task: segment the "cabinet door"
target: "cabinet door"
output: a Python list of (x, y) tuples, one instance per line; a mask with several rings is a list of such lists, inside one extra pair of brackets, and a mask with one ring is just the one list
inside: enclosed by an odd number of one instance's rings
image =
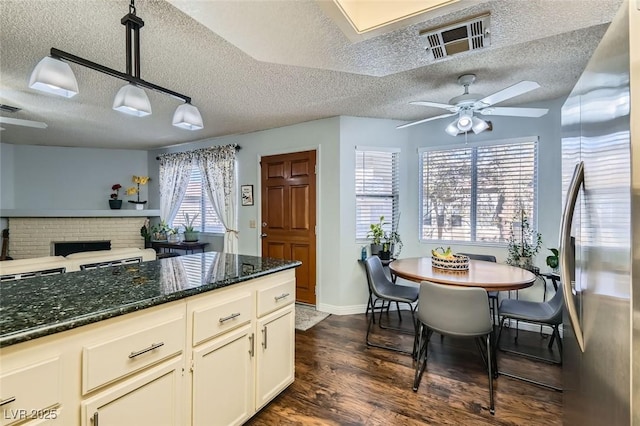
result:
[(259, 320), (257, 332), (258, 338), (257, 355), (256, 410), (261, 408), (294, 381), (295, 320), (294, 303), (287, 307), (273, 313)]
[(123, 382), (82, 402), (82, 426), (162, 425), (182, 426), (182, 388), (183, 356), (174, 360), (164, 363), (144, 372), (134, 375), (132, 379)]
[(240, 425), (254, 413), (254, 399), (253, 395), (255, 342), (254, 329), (250, 324), (235, 331), (229, 332), (207, 344), (200, 345), (193, 353), (193, 404), (192, 411), (193, 425), (198, 426), (229, 425)]

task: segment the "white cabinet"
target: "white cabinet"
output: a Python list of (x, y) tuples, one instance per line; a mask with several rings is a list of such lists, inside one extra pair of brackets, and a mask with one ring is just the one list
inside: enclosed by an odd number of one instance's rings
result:
[(82, 426), (112, 426), (133, 425), (178, 426), (182, 425), (182, 413), (181, 406), (183, 399), (183, 395), (181, 391), (182, 375), (184, 361), (182, 356), (163, 363), (144, 372), (136, 374), (130, 379), (111, 387), (86, 400), (81, 403), (82, 421)]
[(254, 367), (253, 356), (255, 352), (255, 342), (254, 327), (250, 324), (237, 330), (229, 332), (209, 343), (200, 345), (193, 353), (193, 369), (192, 424), (197, 425), (240, 425), (254, 413)]
[(0, 376), (0, 425), (8, 425), (30, 418), (35, 418), (39, 420), (56, 420), (52, 417), (58, 417), (57, 408), (61, 401), (60, 362), (59, 356), (55, 358), (32, 364), (4, 373)]
[(0, 426), (18, 424), (27, 426), (48, 424), (69, 426), (152, 425), (201, 426), (242, 424), (290, 384), (294, 378), (294, 323), (295, 271), (291, 269), (190, 297), (3, 348), (0, 352)]
[(295, 313), (294, 306), (291, 302), (287, 307), (268, 315), (258, 321), (258, 334), (260, 338), (260, 343), (257, 348), (257, 373), (256, 396), (256, 410), (261, 408), (294, 381), (295, 333)]
[(295, 293), (295, 272), (291, 270), (272, 275), (224, 290), (218, 294), (208, 294), (193, 298), (187, 306), (187, 316), (192, 322), (191, 327), (192, 357), (191, 398), (192, 403), (190, 424), (196, 426), (225, 425), (240, 425), (294, 381), (295, 321), (294, 307)]

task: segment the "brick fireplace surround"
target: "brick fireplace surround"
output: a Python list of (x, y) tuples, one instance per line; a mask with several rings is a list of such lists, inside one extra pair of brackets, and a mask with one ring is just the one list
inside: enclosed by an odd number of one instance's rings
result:
[(140, 230), (146, 219), (145, 217), (85, 217), (63, 218), (50, 217), (36, 218), (31, 217), (25, 218), (8, 218), (10, 236), (9, 247), (9, 255), (14, 259), (21, 259), (53, 255), (52, 242), (71, 241), (111, 240), (111, 249), (133, 247), (144, 248), (144, 242), (140, 234)]

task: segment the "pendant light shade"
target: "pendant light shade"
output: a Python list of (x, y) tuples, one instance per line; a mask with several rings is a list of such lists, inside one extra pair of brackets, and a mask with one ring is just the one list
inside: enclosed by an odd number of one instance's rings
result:
[(460, 116), (457, 121), (457, 126), (460, 131), (465, 132), (471, 130), (473, 124), (471, 112), (461, 111)]
[(30, 76), (29, 87), (41, 91), (69, 98), (75, 96), (78, 92), (78, 85), (74, 74), (70, 67), (67, 63), (48, 56), (42, 59), (35, 67)]
[(200, 113), (198, 108), (188, 103), (185, 103), (177, 107), (173, 116), (173, 125), (177, 127), (189, 130), (199, 130), (203, 128), (203, 121)]
[(457, 126), (458, 121), (457, 119), (452, 122), (445, 128), (445, 132), (450, 135), (453, 136), (457, 136), (460, 131), (459, 130)]
[(472, 129), (475, 134), (476, 134), (480, 133), (489, 128), (489, 124), (485, 121), (474, 116), (473, 118), (472, 116)]
[(127, 84), (119, 90), (115, 97), (113, 105), (113, 109), (130, 115), (141, 117), (149, 115), (152, 113), (150, 102), (144, 90), (143, 89), (132, 84)]

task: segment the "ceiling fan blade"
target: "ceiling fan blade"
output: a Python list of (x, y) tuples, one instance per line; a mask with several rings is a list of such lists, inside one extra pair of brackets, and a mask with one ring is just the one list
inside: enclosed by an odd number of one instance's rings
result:
[(510, 107), (489, 107), (477, 111), (483, 115), (507, 116), (524, 117), (530, 117), (535, 118), (540, 117), (546, 114), (549, 110), (545, 108), (532, 108)]
[(409, 104), (429, 107), (440, 108), (448, 110), (452, 112), (457, 112), (458, 108), (457, 106), (449, 104), (438, 103), (434, 102), (424, 101), (413, 101), (408, 103), (411, 103)]
[(397, 126), (396, 129), (400, 129), (419, 124), (429, 121), (452, 116), (458, 114), (454, 112), (454, 113), (445, 114), (420, 120), (412, 122)]
[(47, 123), (28, 120), (19, 119), (7, 117), (0, 117), (0, 123), (16, 125), (43, 129), (48, 127)]
[(499, 91), (495, 93), (477, 101), (477, 104), (484, 104), (484, 106), (490, 106), (539, 88), (540, 86), (537, 82), (531, 81), (521, 81), (521, 82)]

